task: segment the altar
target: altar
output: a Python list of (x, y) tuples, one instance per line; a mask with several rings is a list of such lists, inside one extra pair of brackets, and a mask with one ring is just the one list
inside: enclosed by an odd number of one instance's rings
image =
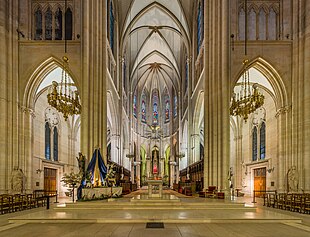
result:
[[(160, 198), (162, 197), (163, 181), (161, 180), (147, 180), (148, 188), (148, 196), (151, 197), (160, 197)], [(158, 187), (159, 193), (157, 194), (155, 194), (152, 192), (153, 186), (158, 186), (159, 188)]]
[(121, 196), (122, 194), (122, 187), (112, 187), (112, 189), (111, 191), (111, 187), (103, 187), (101, 188), (83, 188), (82, 191), (82, 200), (100, 199), (103, 198), (111, 196), (111, 192), (112, 192), (112, 196)]

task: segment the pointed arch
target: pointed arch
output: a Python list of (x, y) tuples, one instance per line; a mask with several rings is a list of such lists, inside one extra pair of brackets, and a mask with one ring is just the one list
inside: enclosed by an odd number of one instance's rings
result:
[[(284, 107), (287, 107), (289, 103), (287, 91), (284, 83), (281, 77), (275, 68), (267, 61), (261, 57), (256, 57), (258, 58), (253, 59), (249, 62), (248, 67), (249, 69), (253, 67), (254, 68), (264, 75), (266, 79), (270, 84), (275, 94), (275, 101), (276, 109), (278, 110)], [(237, 75), (235, 79), (234, 77), (233, 83), (231, 86), (231, 96), (232, 94), (235, 86), (237, 82), (242, 75), (243, 71), (243, 67), (241, 69)]]
[(165, 88), (164, 91), (163, 96), (164, 100), (164, 104), (163, 108), (164, 108), (163, 112), (164, 116), (164, 123), (168, 123), (170, 120), (170, 112), (171, 114), (170, 107), (170, 98), (167, 88)]
[[(44, 61), (38, 65), (31, 75), (25, 88), (24, 92), (23, 101), (23, 105), (27, 108), (34, 109), (34, 104), (36, 96), (36, 92), (42, 82), (48, 74), (58, 67), (62, 68), (62, 60), (56, 57), (52, 56), (51, 56)], [(67, 68), (67, 72), (74, 82), (74, 84), (77, 88), (79, 92), (80, 91), (78, 82), (76, 78), (71, 70)], [(81, 99), (81, 92), (79, 95)]]
[(159, 93), (158, 89), (153, 89), (151, 96), (153, 97), (151, 97), (152, 105), (152, 125), (158, 125), (159, 123), (159, 114), (160, 108)]

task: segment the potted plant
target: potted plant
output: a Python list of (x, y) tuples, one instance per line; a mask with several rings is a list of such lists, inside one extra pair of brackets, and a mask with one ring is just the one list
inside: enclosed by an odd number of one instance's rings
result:
[(61, 180), (64, 184), (64, 186), (68, 187), (72, 189), (72, 199), (74, 203), (74, 190), (80, 183), (82, 178), (82, 174), (78, 173), (77, 173), (72, 172), (68, 174), (66, 173), (64, 174)]

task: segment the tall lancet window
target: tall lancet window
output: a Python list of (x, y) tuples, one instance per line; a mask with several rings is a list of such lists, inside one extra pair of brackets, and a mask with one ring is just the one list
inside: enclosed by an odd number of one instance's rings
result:
[(152, 122), (153, 125), (158, 125), (159, 121), (158, 122), (159, 115), (158, 111), (159, 103), (159, 94), (157, 89), (154, 89), (152, 93), (152, 103), (153, 107)]
[(62, 40), (62, 12), (60, 8), (58, 8), (55, 14), (55, 40)]
[(52, 12), (49, 6), (45, 14), (45, 40), (52, 40)]
[(135, 91), (133, 99), (133, 115), (136, 119), (137, 117), (137, 95)]
[(146, 94), (145, 90), (144, 90), (141, 97), (141, 121), (142, 123), (146, 123), (147, 122), (146, 113), (147, 108), (146, 107)]
[(58, 131), (57, 127), (54, 127), (53, 134), (53, 145), (54, 145), (53, 149), (53, 153), (54, 161), (58, 161)]
[(165, 102), (164, 111), (164, 119), (165, 123), (168, 123), (170, 119), (170, 99), (167, 88), (165, 88), (164, 93), (164, 104)]
[(178, 106), (177, 97), (175, 94), (174, 98), (174, 102), (173, 111), (174, 118), (177, 117), (178, 111), (177, 113), (178, 107), (177, 109)]
[(198, 7), (197, 18), (197, 52), (198, 50), (197, 54), (199, 54), (199, 53), (202, 43), (204, 36), (204, 24), (203, 5), (203, 1), (199, 1)]
[(66, 12), (65, 13), (65, 39), (70, 40), (72, 40), (73, 28), (73, 21), (72, 12), (70, 8), (67, 8)]
[(52, 159), (51, 158), (51, 130), (48, 122), (46, 122), (45, 125), (45, 158), (48, 160)]
[(109, 5), (109, 22), (108, 20), (109, 26), (109, 37), (110, 47), (113, 53), (114, 51), (114, 28), (115, 20), (114, 15), (113, 4), (112, 0), (110, 0)]
[(261, 125), (260, 130), (260, 159), (263, 160), (265, 159), (266, 155), (266, 126), (264, 121)]
[(42, 31), (43, 33), (42, 26), (42, 12), (39, 8), (35, 11), (34, 15), (35, 23), (35, 32), (34, 39), (37, 40), (42, 40)]
[(257, 159), (257, 128), (256, 125), (253, 129), (252, 134), (252, 161), (256, 161)]

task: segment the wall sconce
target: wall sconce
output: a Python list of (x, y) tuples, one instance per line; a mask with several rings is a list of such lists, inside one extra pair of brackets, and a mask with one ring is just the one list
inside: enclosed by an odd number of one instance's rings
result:
[(36, 171), (37, 174), (42, 174), (40, 173), (44, 170), (38, 169)]
[(267, 172), (270, 173), (274, 171), (274, 167), (267, 169)]

